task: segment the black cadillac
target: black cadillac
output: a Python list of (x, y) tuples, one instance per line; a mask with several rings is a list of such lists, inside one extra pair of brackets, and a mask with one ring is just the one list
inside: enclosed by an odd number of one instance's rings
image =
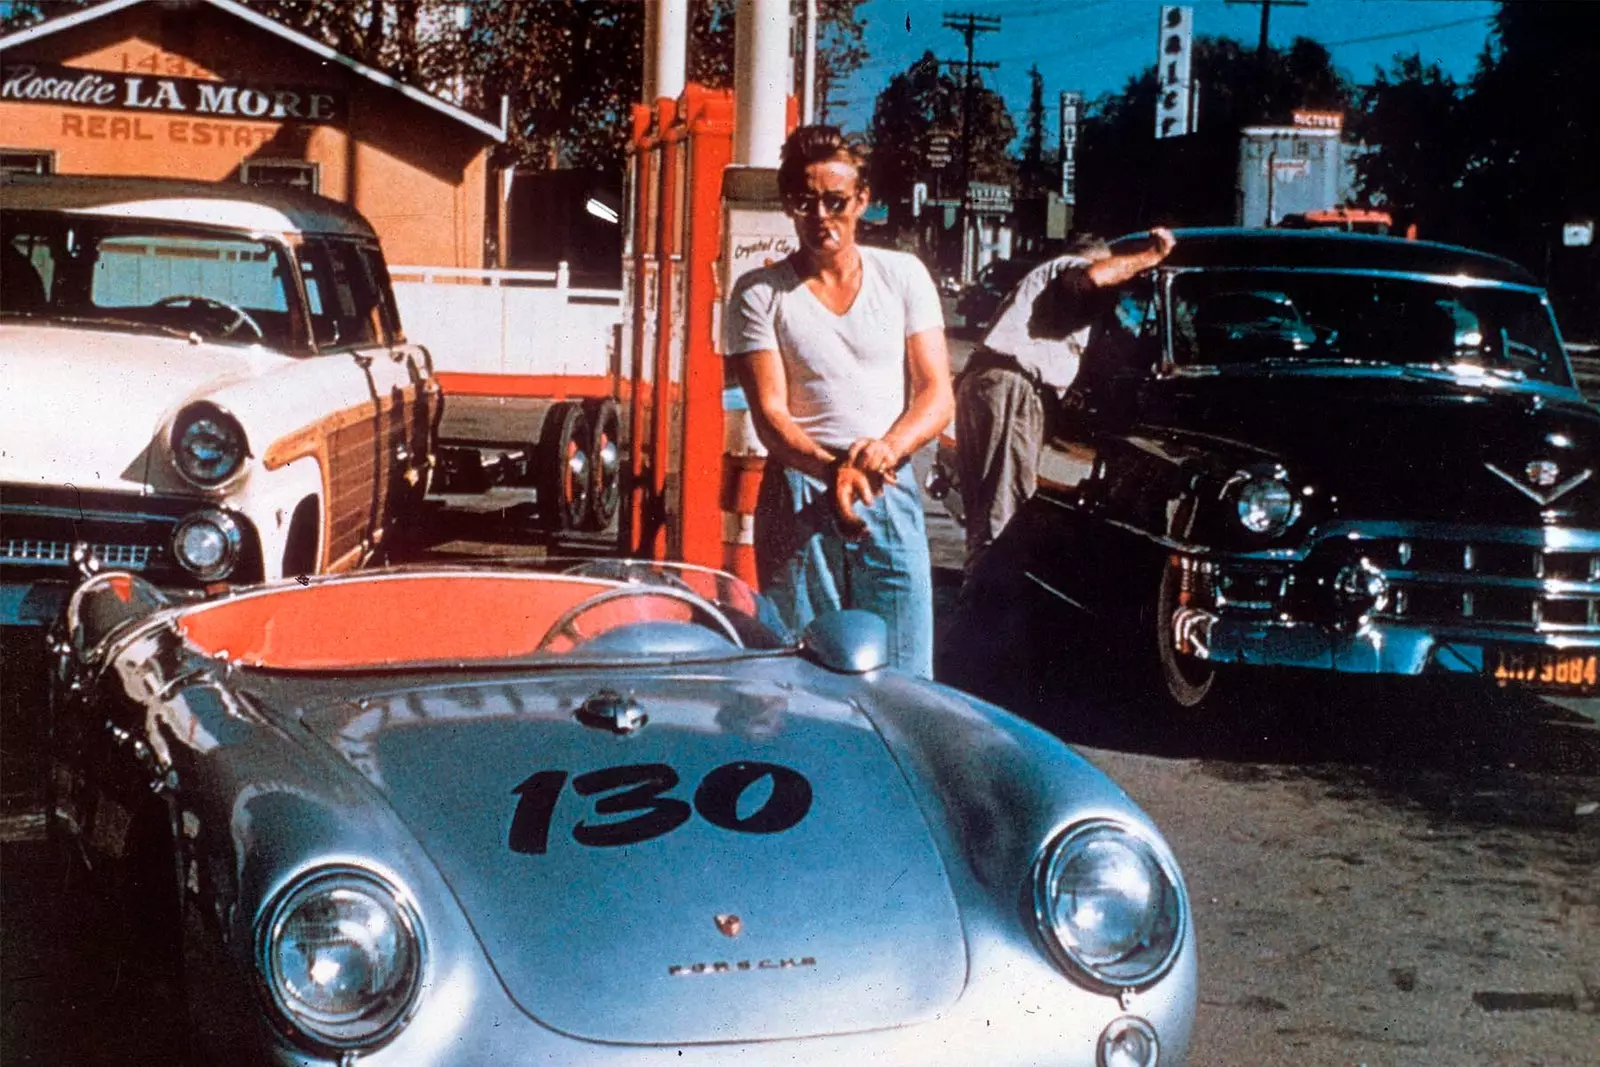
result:
[(1471, 676), (1485, 685), (1587, 693), (1600, 683), (1600, 414), (1577, 391), (1548, 302), (1536, 279), (1512, 262), (1456, 247), (1379, 237), (1283, 231), (1188, 230), (1160, 269), (1119, 288), (1107, 302), (1040, 468), (1040, 487), (972, 576), (970, 603), (1000, 600), (1034, 655), (1073, 643), (1141, 680), (1167, 705), (1195, 707), (1257, 668), (1306, 668), (1355, 674)]

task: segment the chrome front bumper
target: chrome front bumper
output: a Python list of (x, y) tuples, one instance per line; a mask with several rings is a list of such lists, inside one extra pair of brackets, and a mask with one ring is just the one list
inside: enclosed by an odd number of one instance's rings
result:
[[(1427, 524), (1364, 523), (1332, 526), (1302, 552), (1210, 556), (1175, 553), (1168, 564), (1181, 570), (1182, 595), (1170, 621), (1176, 649), (1215, 663), (1328, 670), (1346, 673), (1410, 676), (1432, 673), (1480, 675), (1497, 682), (1507, 669), (1570, 673), (1570, 662), (1585, 656), (1584, 673), (1600, 672), (1600, 634), (1600, 530)], [(1593, 677), (1577, 687), (1551, 676), (1551, 689), (1598, 688)], [(1518, 675), (1517, 684), (1541, 682)]]
[(1220, 664), (1283, 667), (1328, 670), (1346, 673), (1409, 676), (1436, 673), (1480, 675), (1495, 681), (1485, 670), (1495, 649), (1583, 653), (1600, 653), (1600, 637), (1592, 635), (1546, 634), (1468, 630), (1447, 632), (1383, 622), (1370, 623), (1349, 633), (1314, 623), (1233, 619), (1224, 616), (1207, 619), (1191, 616), (1186, 620), (1190, 649), (1201, 658)]

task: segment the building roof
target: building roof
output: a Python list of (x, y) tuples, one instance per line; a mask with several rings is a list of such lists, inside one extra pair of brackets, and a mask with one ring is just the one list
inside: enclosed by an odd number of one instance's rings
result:
[[(1253, 268), (1378, 270), (1446, 276), (1461, 275), (1476, 279), (1537, 287), (1538, 281), (1520, 265), (1497, 256), (1457, 246), (1402, 238), (1332, 231), (1231, 228), (1174, 229), (1177, 244), (1162, 265), (1180, 268), (1197, 266)], [(1136, 251), (1148, 246), (1148, 233), (1120, 237), (1112, 244), (1116, 252)]]
[(335, 201), (293, 189), (226, 182), (213, 183), (156, 178), (78, 177), (0, 174), (0, 209), (50, 211), (134, 219), (152, 219), (187, 224), (219, 226), (259, 233), (312, 233), (374, 238), (374, 231), (359, 213)]
[[(315, 55), (321, 59), (340, 65), (362, 78), (395, 91), (472, 129), (499, 143), (505, 143), (506, 131), (446, 101), (396, 79), (337, 51), (319, 41), (279, 23), (233, 0), (194, 0), (228, 13)], [(0, 38), (0, 52), (102, 19), (151, 0), (107, 0), (103, 3), (71, 14), (53, 18)]]

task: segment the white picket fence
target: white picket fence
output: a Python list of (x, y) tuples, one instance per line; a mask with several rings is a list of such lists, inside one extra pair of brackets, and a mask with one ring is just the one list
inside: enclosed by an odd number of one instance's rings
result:
[(564, 262), (557, 271), (486, 270), (419, 266), (390, 266), (390, 271), (399, 312), (408, 338), (430, 350), (436, 371), (511, 374), (605, 375), (612, 368), (622, 315), (622, 294), (619, 290), (573, 288)]

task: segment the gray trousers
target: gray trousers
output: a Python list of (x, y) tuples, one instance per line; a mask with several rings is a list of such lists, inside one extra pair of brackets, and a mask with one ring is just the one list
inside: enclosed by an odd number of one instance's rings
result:
[(978, 559), (1036, 488), (1038, 460), (1045, 431), (1045, 409), (1037, 389), (1023, 374), (1006, 368), (986, 367), (962, 373), (956, 389), (956, 436), (959, 481), (965, 513), (965, 572), (971, 573)]

